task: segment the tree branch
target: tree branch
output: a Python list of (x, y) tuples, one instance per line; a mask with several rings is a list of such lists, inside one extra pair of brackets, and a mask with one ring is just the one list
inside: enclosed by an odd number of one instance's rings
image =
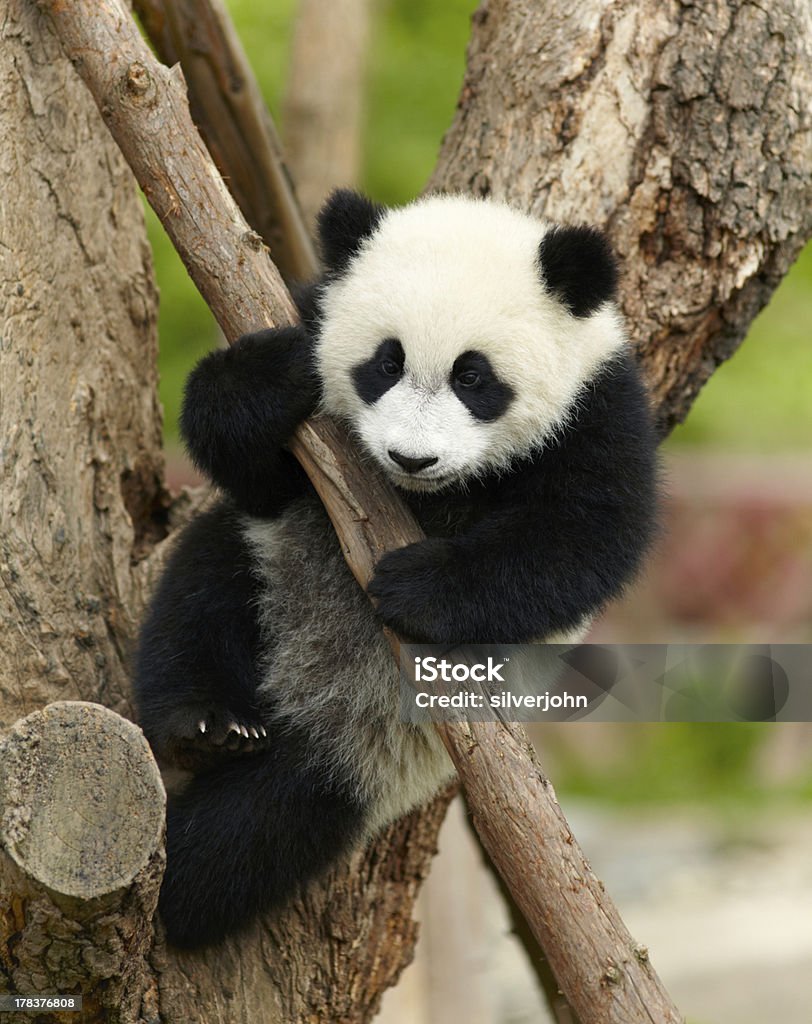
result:
[[(295, 318), (294, 307), (258, 236), (248, 228), (212, 164), (189, 115), (182, 76), (159, 65), (145, 46), (121, 0), (38, 0), (50, 14), (63, 45), (95, 99), (103, 117), (198, 286), (229, 339), (264, 325), (284, 324)], [(459, 772), (483, 842), (549, 957), (563, 990), (584, 1024), (643, 1024), (654, 1019), (670, 1024), (681, 1019), (646, 958), (639, 952), (580, 851), (520, 729), (493, 724), (475, 725), (445, 723), (439, 730)], [(297, 432), (294, 449), (324, 500), (356, 576), (365, 585), (379, 553), (417, 535), (415, 526), (387, 484), (359, 466), (342, 431), (335, 425), (312, 421)]]
[(270, 248), (276, 265), (285, 280), (309, 280), (318, 272), (318, 262), (313, 243), (294, 192), (279, 139), (239, 39), (221, 0), (135, 0), (134, 7), (163, 63), (170, 67), (180, 62), (187, 83), (192, 116), (216, 164), (248, 222)]
[(562, 992), (557, 978), (554, 974), (547, 956), (517, 905), (510, 890), (491, 859), (478, 832), (474, 829), (472, 833), (484, 865), (493, 878), (498, 888), (509, 918), (513, 934), (522, 947), (552, 1016), (557, 1024), (580, 1024)]

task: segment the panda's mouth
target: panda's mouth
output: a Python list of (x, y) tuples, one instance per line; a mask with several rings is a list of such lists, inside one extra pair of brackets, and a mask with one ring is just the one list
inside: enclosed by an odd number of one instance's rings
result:
[(423, 491), (439, 489), (451, 480), (451, 474), (446, 473), (430, 475), (422, 474), (412, 474), (396, 472), (387, 469), (387, 476), (400, 488), (412, 491)]

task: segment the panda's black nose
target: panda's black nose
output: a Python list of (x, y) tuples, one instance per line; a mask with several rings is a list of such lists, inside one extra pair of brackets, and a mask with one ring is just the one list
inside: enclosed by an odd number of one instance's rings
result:
[(389, 449), (388, 454), (391, 459), (409, 473), (416, 473), (423, 469), (427, 468), (434, 465), (438, 462), (438, 457), (412, 457), (406, 456), (395, 450)]

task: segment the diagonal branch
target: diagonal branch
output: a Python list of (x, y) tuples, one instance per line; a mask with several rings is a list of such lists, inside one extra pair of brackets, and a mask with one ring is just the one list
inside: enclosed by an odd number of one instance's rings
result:
[[(95, 99), (103, 117), (197, 285), (230, 340), (257, 327), (284, 324), (295, 318), (295, 308), (259, 237), (249, 229), (213, 165), (192, 122), (179, 69), (168, 70), (152, 58), (122, 0), (39, 0), (39, 5), (50, 14), (63, 45)], [(438, 728), (462, 779), (476, 826), (489, 853), (548, 956), (561, 987), (584, 1024), (674, 1024), (681, 1019), (646, 957), (633, 941), (580, 851), (521, 728), (489, 723), (477, 725), (445, 723)], [(297, 431), (294, 448), (327, 507), (357, 580), (364, 586), (380, 553), (420, 535), (407, 512), (386, 483), (360, 467), (340, 427), (314, 420)]]

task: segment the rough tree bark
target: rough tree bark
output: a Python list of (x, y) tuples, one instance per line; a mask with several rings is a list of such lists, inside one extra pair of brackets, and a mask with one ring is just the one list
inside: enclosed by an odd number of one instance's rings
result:
[(5, 724), (54, 700), (96, 700), (124, 714), (131, 711), (125, 661), (142, 605), (141, 574), (133, 567), (167, 531), (157, 384), (156, 292), (140, 202), (130, 172), (51, 31), (24, 0), (13, 0), (4, 7), (0, 72), (0, 145), (2, 320), (0, 356), (0, 724)]
[[(152, 980), (145, 991), (143, 1018), (152, 1019), (159, 1008), (165, 1020), (225, 1020), (330, 1019), (330, 1020), (368, 1020), (383, 986), (391, 981), (407, 954), (411, 936), (403, 908), (408, 908), (410, 885), (413, 892), (421, 872), (425, 869), (425, 859), (419, 850), (411, 864), (392, 857), (382, 868), (378, 857), (385, 860), (387, 850), (400, 848), (378, 844), (370, 857), (355, 860), (352, 871), (313, 895), (312, 902), (296, 910), (302, 920), (318, 921), (322, 930), (315, 944), (308, 945), (301, 928), (272, 929), (247, 939), (244, 946), (229, 946), (210, 958), (176, 958), (159, 945), (153, 950), (149, 963)], [(605, 99), (604, 92), (589, 89), (590, 82), (600, 79), (601, 60), (581, 60), (581, 73), (587, 65), (597, 64), (584, 83), (578, 73), (574, 74), (564, 56), (563, 31), (582, 30), (588, 40), (587, 24), (581, 27), (547, 18), (541, 39), (559, 40), (552, 48), (546, 43), (543, 52), (547, 60), (539, 60), (538, 41), (532, 44), (536, 49), (536, 59), (526, 76), (515, 81), (522, 87), (512, 95), (510, 66), (518, 56), (527, 58), (528, 36), (531, 35), (526, 23), (525, 36), (504, 34), (510, 21), (510, 5), (494, 4), (476, 26), (470, 80), (463, 94), (462, 109), (444, 151), (438, 183), (451, 183), (458, 176), (474, 188), (486, 187), (484, 179), (463, 168), (472, 153), (487, 147), (487, 133), (483, 136), (483, 112), (474, 115), (473, 120), (468, 119), (477, 105), (477, 96), (471, 91), (471, 80), (478, 84), (480, 97), (487, 96), (492, 125), (500, 124), (500, 116), (506, 124), (514, 124), (513, 134), (507, 133), (519, 145), (521, 125), (516, 123), (516, 108), (525, 103), (526, 116), (522, 131), (531, 134), (540, 150), (546, 123), (543, 119), (544, 103), (536, 109), (537, 92), (545, 87), (545, 81), (539, 81), (539, 74), (549, 74), (550, 62), (564, 71), (555, 100), (560, 102), (569, 95), (570, 129), (580, 128), (580, 159), (584, 164), (584, 153), (592, 148), (588, 143), (590, 129), (598, 140), (602, 138), (603, 119), (588, 116), (593, 105)], [(26, 646), (36, 653), (52, 640), (47, 627), (54, 610), (62, 609), (64, 615), (67, 595), (61, 591), (53, 592), (49, 582), (52, 567), (47, 558), (50, 548), (44, 554), (33, 543), (29, 551), (14, 550), (11, 554), (19, 560), (9, 568), (5, 548), (2, 568), (5, 587), (12, 600), (23, 593), (23, 600), (14, 607), (9, 606), (6, 621), (13, 621), (15, 629), (25, 637), (17, 659), (8, 662), (20, 674), (11, 678), (35, 696), (28, 698), (10, 687), (2, 692), (10, 711), (19, 713), (34, 704), (36, 707), (54, 694), (48, 688), (47, 664), (27, 655)], [(793, 246), (797, 246), (805, 227), (800, 214), (793, 220), (793, 210), (782, 199), (784, 192), (792, 193), (793, 175), (800, 169), (803, 175), (799, 180), (808, 181), (808, 121), (804, 128), (806, 136), (800, 130), (794, 131), (790, 153), (765, 158), (773, 172), (772, 186), (769, 190), (764, 183), (770, 181), (769, 175), (758, 178), (763, 201), (765, 196), (774, 196), (777, 220), (774, 225), (769, 210), (764, 214), (758, 231), (767, 257), (764, 274), (777, 273), (782, 261), (788, 258)], [(1, 353), (5, 372), (3, 378), (3, 403), (7, 402), (10, 394), (21, 420), (29, 428), (25, 420), (31, 413), (23, 407), (32, 392), (38, 371), (42, 379), (42, 368), (36, 364), (37, 340), (42, 337), (40, 325), (29, 320), (9, 319), (9, 328), (4, 332), (4, 345)], [(71, 134), (70, 128), (81, 127), (81, 118), (74, 112), (87, 110), (86, 102), (66, 104), (63, 113), (73, 119), (60, 143), (49, 126), (47, 134), (44, 132), (25, 140), (16, 176), (10, 180), (14, 190), (11, 195), (25, 194), (31, 185), (23, 179), (22, 162), (34, 167), (43, 150), (53, 144), (72, 155), (78, 138), (83, 138), (83, 154), (104, 152), (97, 128), (86, 127), (84, 134)], [(42, 25), (33, 23), (31, 13), (22, 9), (19, 3), (12, 3), (3, 31), (7, 39), (5, 53), (12, 53), (8, 41), (17, 42), (14, 50), (14, 74), (19, 74), (22, 68), (33, 78), (43, 73), (43, 66), (48, 62), (43, 58)], [(806, 38), (803, 46), (808, 46), (805, 23), (800, 22), (786, 35), (782, 45), (797, 48), (785, 54), (783, 67), (790, 83), (786, 88), (790, 94), (787, 109), (799, 111), (799, 123), (809, 109), (808, 79), (806, 85), (798, 77), (803, 74), (802, 47), (796, 40)], [(100, 555), (93, 544), (93, 552), (100, 561), (104, 572), (100, 572), (101, 580), (114, 579), (115, 552), (122, 549), (122, 539), (127, 553), (127, 569), (135, 530), (118, 506), (124, 507), (124, 498), (114, 491), (111, 500), (119, 518), (115, 521), (117, 548), (110, 539), (109, 518), (103, 521), (108, 531), (100, 530), (104, 544), (99, 546)], [(505, 181), (487, 186), (521, 201), (521, 190), (525, 188), (526, 205), (546, 209), (549, 214), (556, 208), (552, 200), (553, 183), (543, 187), (543, 174), (534, 170), (526, 149), (519, 168), (526, 168), (528, 181), (535, 185), (524, 182), (520, 173), (511, 185)], [(105, 463), (101, 461), (101, 470), (92, 460), (77, 467), (70, 460), (75, 448), (84, 452), (85, 437), (78, 437), (65, 428), (71, 424), (68, 418), (57, 421), (56, 417), (36, 427), (43, 429), (53, 423), (54, 431), (54, 451), (64, 458), (66, 468), (61, 479), (66, 485), (71, 471), (82, 481), (103, 471)], [(25, 504), (18, 496), (25, 495), (27, 484), (20, 467), (4, 489), (6, 501), (10, 495), (18, 504), (14, 530), (41, 542), (41, 536), (35, 531), (47, 523), (47, 505), (35, 502), (22, 513), (18, 510)], [(743, 264), (735, 263), (738, 241), (740, 247), (747, 248), (748, 240), (744, 228), (721, 224), (717, 241), (723, 249), (709, 258), (718, 260), (713, 266), (718, 269), (722, 282), (732, 267), (750, 266), (746, 260)], [(662, 382), (658, 394), (666, 399), (664, 421), (680, 411), (685, 401), (685, 388), (694, 388), (702, 374), (691, 376), (689, 373), (680, 389), (668, 384), (668, 366), (662, 372), (656, 370), (657, 362), (649, 357), (649, 364), (655, 367), (651, 379)], [(567, 186), (574, 189), (573, 211), (589, 219), (588, 202), (612, 189), (605, 189), (602, 180), (611, 169), (602, 162), (601, 175), (591, 181), (585, 171), (586, 185), (579, 186), (579, 178), (571, 176)], [(131, 575), (132, 603), (123, 603), (124, 586), (110, 588), (107, 621), (129, 622), (124, 610), (132, 612), (139, 604), (139, 582), (144, 574), (137, 566)], [(407, 891), (400, 905), (401, 915), (389, 922), (387, 912), (377, 915), (367, 901), (371, 892), (383, 897), (388, 892), (387, 884), (398, 880)], [(684, 344), (686, 350), (679, 355), (679, 343), (668, 349), (675, 368), (679, 359), (685, 359), (687, 365), (702, 366), (696, 352), (707, 337), (700, 332), (697, 334), (678, 333), (676, 341)], [(663, 262), (680, 265), (684, 281), (696, 262), (706, 260), (704, 250), (670, 250), (665, 245)], [(87, 522), (77, 520), (88, 517), (91, 522), (96, 522), (95, 506), (76, 500), (74, 505), (67, 506), (70, 515), (67, 517), (72, 531), (82, 538)], [(61, 557), (69, 563), (73, 575), (67, 577), (67, 588), (74, 580), (84, 580), (83, 554), (87, 557), (88, 545), (68, 549)], [(89, 225), (104, 233), (105, 256), (113, 252), (115, 217), (90, 217)], [(652, 260), (653, 299), (649, 296), (645, 275), (640, 279), (640, 293), (651, 300), (644, 307), (654, 309), (658, 306), (654, 300), (658, 294), (663, 303), (662, 281), (655, 271), (662, 264)], [(397, 938), (403, 943), (392, 952), (382, 970), (381, 965), (370, 961), (379, 953), (390, 954), (389, 945), (366, 941), (375, 938), (375, 927), (384, 929), (379, 934)], [(49, 274), (70, 264), (53, 256), (48, 248), (51, 238), (32, 251), (46, 263)], [(16, 229), (4, 240), (4, 251), (20, 256), (20, 238), (26, 237), (29, 227), (21, 228), (19, 222), (12, 226)], [(115, 406), (108, 411), (114, 421), (129, 392), (143, 396), (133, 381), (123, 378)], [(728, 306), (724, 306), (731, 323), (736, 315), (741, 317), (737, 330), (742, 331), (753, 304), (733, 305), (728, 304), (732, 293), (727, 295)], [(75, 616), (65, 615), (63, 633), (58, 633), (57, 650), (71, 652), (69, 641), (74, 638), (71, 632)], [(47, 310), (52, 316), (51, 331), (44, 337), (60, 339), (59, 330), (70, 318), (56, 317), (51, 295), (46, 295)], [(679, 164), (679, 146), (685, 148), (685, 136), (678, 134), (674, 147), (661, 140), (666, 156), (671, 155), (671, 164)], [(69, 373), (48, 379), (56, 394), (62, 395), (73, 379)], [(493, 153), (480, 152), (482, 165), (494, 179), (498, 178)], [(428, 844), (437, 821), (431, 821), (431, 813), (419, 820), (426, 829), (418, 834)], [(86, 675), (93, 667), (80, 662), (76, 686), (86, 685), (89, 677), (100, 685), (98, 677)], [(494, 32), (487, 68), (482, 57), (483, 32)], [(20, 587), (20, 566), (24, 564), (29, 576), (40, 576), (40, 585), (35, 579), (28, 583), (28, 592)], [(694, 65), (690, 49), (681, 51), (680, 68), (702, 67), (701, 60)], [(108, 273), (100, 285), (97, 278), (91, 278), (96, 286), (108, 287), (115, 293), (115, 285), (121, 282)], [(87, 187), (92, 183), (89, 175), (79, 176), (75, 184), (81, 194), (87, 196)], [(669, 239), (675, 229), (665, 217), (657, 238)], [(500, 97), (494, 77), (501, 63), (505, 85)], [(59, 352), (68, 363), (76, 346), (60, 345)], [(652, 232), (650, 218), (640, 220), (640, 237)], [(391, 838), (402, 842), (415, 823), (406, 822), (401, 828), (407, 830)], [(639, 85), (645, 97), (653, 79), (643, 76)], [(641, 40), (627, 35), (626, 44), (634, 53)], [(51, 62), (47, 72), (61, 63), (52, 49), (48, 56)], [(70, 308), (83, 311), (84, 296), (75, 298)], [(52, 98), (60, 95), (60, 90), (45, 89), (43, 94)], [(11, 470), (21, 461), (12, 447)], [(636, 214), (649, 213), (641, 198)], [(6, 288), (7, 301), (12, 300), (17, 289)], [(38, 448), (33, 440), (28, 449), (32, 456), (37, 454)], [(36, 55), (30, 64), (26, 64), (25, 50)], [(611, 227), (618, 231), (622, 218), (617, 215)], [(669, 303), (683, 294), (678, 289), (674, 296), (666, 293)], [(606, 18), (611, 21), (615, 8), (606, 8)], [(121, 369), (116, 362), (107, 379), (117, 379), (112, 371)], [(142, 531), (142, 545), (151, 540), (146, 531)], [(617, 36), (612, 34), (606, 41), (608, 50)], [(729, 257), (724, 245), (731, 245), (735, 256)], [(562, 142), (565, 149), (575, 145), (572, 139)], [(748, 276), (745, 274), (740, 291), (746, 291)], [(60, 497), (73, 494), (69, 487), (66, 491), (59, 490)], [(149, 389), (149, 400), (154, 403), (154, 389)], [(4, 453), (4, 473), (10, 457)], [(609, 213), (620, 209), (621, 198)], [(599, 51), (602, 36), (595, 43), (595, 51)], [(780, 5), (784, 15), (791, 5)], [(658, 93), (663, 91), (661, 87), (654, 90), (655, 104)], [(696, 33), (699, 42), (705, 39), (704, 34)], [(705, 211), (706, 221), (715, 210)], [(130, 184), (120, 189), (123, 197)], [(25, 917), (16, 921), (26, 927)], [(529, 17), (522, 4), (516, 6)], [(136, 515), (134, 525), (144, 521)], [(87, 126), (93, 125), (92, 116), (86, 121)], [(24, 553), (29, 561), (19, 562)], [(644, 134), (639, 122), (632, 122)], [(112, 302), (114, 294), (104, 297)], [(62, 429), (65, 438), (56, 435)], [(634, 7), (639, 13), (644, 5)], [(142, 240), (137, 230), (132, 234)], [(26, 117), (31, 116), (27, 109), (23, 111)], [(685, 25), (691, 25), (686, 14)], [(319, 973), (314, 979), (309, 972)], [(3, 517), (5, 534), (7, 519)], [(568, 52), (575, 52), (571, 44)], [(7, 276), (6, 281), (17, 281)], [(71, 692), (72, 697), (82, 692)], [(509, 162), (509, 153), (503, 156)], [(356, 951), (360, 941), (361, 952)], [(27, 47), (23, 38), (27, 34)], [(548, 89), (552, 79), (546, 81)], [(674, 315), (679, 317), (680, 307)], [(644, 118), (643, 125), (650, 123)]]

